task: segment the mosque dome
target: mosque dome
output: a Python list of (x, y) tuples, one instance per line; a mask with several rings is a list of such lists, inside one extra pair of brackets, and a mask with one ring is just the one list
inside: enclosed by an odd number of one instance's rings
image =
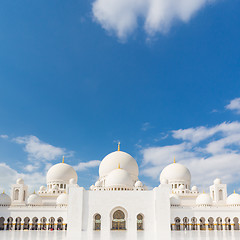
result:
[(115, 169), (116, 169), (117, 164), (120, 164), (122, 169), (126, 170), (131, 176), (134, 181), (136, 181), (138, 178), (139, 169), (138, 171), (138, 165), (136, 161), (132, 156), (125, 152), (118, 150), (120, 151), (116, 151), (109, 154), (102, 160), (100, 165), (99, 168), (99, 174), (100, 178), (105, 177), (112, 171)]
[(135, 187), (143, 187), (143, 186), (142, 182), (138, 180), (135, 184)]
[(187, 188), (183, 185), (180, 185), (178, 189), (181, 190), (185, 190)]
[(24, 180), (22, 178), (18, 178), (16, 182), (18, 184), (24, 184)]
[(42, 202), (42, 198), (38, 195), (35, 193), (34, 193), (30, 195), (27, 200), (27, 204), (33, 206), (39, 206), (43, 205)]
[(69, 181), (69, 184), (77, 184), (77, 180), (75, 178), (71, 178)]
[(8, 194), (2, 193), (0, 195), (0, 206), (10, 206), (11, 204), (11, 200), (10, 196), (6, 195)]
[(65, 193), (63, 193), (59, 195), (56, 201), (57, 206), (58, 205), (62, 205), (60, 206), (66, 205), (64, 206), (68, 205), (68, 195)]
[(164, 168), (160, 175), (160, 181), (161, 183), (167, 179), (169, 184), (176, 183), (174, 182), (180, 183), (184, 183), (190, 185), (191, 181), (191, 175), (189, 170), (183, 165), (179, 163), (172, 163)]
[(173, 206), (179, 206), (181, 202), (180, 197), (179, 199), (178, 195), (174, 194), (171, 194), (170, 197), (170, 204)]
[(191, 189), (192, 192), (198, 192), (198, 190), (197, 186), (193, 186)]
[(75, 179), (76, 183), (78, 178), (76, 171), (73, 168), (73, 167), (65, 163), (59, 163), (55, 165), (54, 165), (48, 170), (47, 175), (47, 184), (55, 182), (63, 182), (67, 184), (68, 184), (70, 179)]
[(226, 202), (228, 206), (240, 206), (240, 195), (234, 192), (234, 193), (229, 196), (228, 197)]
[(214, 180), (214, 185), (222, 184), (221, 183), (221, 179), (217, 178)]
[(102, 185), (102, 184), (98, 179), (95, 184), (96, 187), (101, 187)]
[(45, 191), (46, 190), (45, 186), (41, 186), (40, 189), (40, 191)]
[(117, 168), (110, 172), (106, 178), (105, 185), (105, 187), (117, 187), (132, 188), (133, 186), (133, 181), (130, 175), (126, 170), (119, 168)]
[(199, 195), (196, 199), (196, 205), (201, 206), (211, 206), (213, 202), (212, 199), (209, 194), (205, 193), (203, 193)]
[(161, 184), (168, 184), (168, 180), (164, 178), (161, 180)]

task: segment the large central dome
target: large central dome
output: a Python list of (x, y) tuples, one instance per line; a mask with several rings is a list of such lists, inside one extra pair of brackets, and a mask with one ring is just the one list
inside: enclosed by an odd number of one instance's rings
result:
[(100, 178), (106, 177), (110, 172), (117, 168), (117, 167), (120, 163), (121, 168), (125, 170), (130, 174), (134, 181), (138, 179), (138, 172), (139, 172), (137, 163), (135, 159), (132, 156), (125, 152), (121, 151), (116, 151), (107, 155), (102, 161), (99, 167), (99, 174)]
[(78, 177), (76, 172), (73, 168), (73, 167), (65, 163), (58, 163), (50, 168), (47, 174), (47, 183), (62, 182), (68, 184), (70, 179), (74, 178), (77, 182)]

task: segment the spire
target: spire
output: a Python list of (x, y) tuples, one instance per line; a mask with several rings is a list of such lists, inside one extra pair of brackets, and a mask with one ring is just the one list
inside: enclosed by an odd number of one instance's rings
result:
[(176, 163), (175, 156), (174, 158), (174, 163)]
[(120, 151), (120, 142), (118, 142), (118, 151)]
[(63, 155), (62, 162), (63, 164), (64, 162), (64, 157)]

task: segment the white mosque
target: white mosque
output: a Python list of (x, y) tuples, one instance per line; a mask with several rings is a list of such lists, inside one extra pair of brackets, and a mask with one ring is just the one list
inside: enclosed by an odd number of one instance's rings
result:
[(41, 186), (37, 193), (28, 194), (28, 186), (24, 184), (23, 179), (18, 179), (12, 188), (10, 197), (5, 193), (0, 194), (0, 230), (62, 230), (74, 233), (99, 231), (103, 232), (120, 231), (139, 231), (154, 232), (160, 236), (164, 234), (170, 236), (171, 231), (239, 231), (240, 205), (240, 194), (234, 193), (227, 197), (227, 185), (217, 178), (209, 188), (209, 193), (199, 193), (198, 188), (191, 185), (191, 174), (187, 167), (175, 162), (165, 167), (160, 174), (160, 185), (149, 191), (138, 178), (139, 171), (137, 161), (126, 152), (120, 151), (120, 146), (117, 151), (108, 154), (102, 161), (99, 168), (99, 180), (87, 190), (77, 184), (78, 177), (75, 169), (63, 161), (51, 167), (47, 173), (46, 186)]

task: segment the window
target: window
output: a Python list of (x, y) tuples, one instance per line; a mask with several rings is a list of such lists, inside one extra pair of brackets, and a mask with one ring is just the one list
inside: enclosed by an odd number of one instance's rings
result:
[(142, 214), (138, 214), (137, 217), (137, 230), (143, 230), (143, 215)]
[(96, 214), (94, 218), (94, 230), (101, 230), (101, 215), (100, 214)]
[(14, 200), (18, 200), (19, 198), (19, 189), (16, 189), (15, 191)]
[(125, 215), (123, 211), (119, 210), (118, 210), (114, 212), (113, 215), (112, 226), (112, 230), (126, 230), (126, 224)]

